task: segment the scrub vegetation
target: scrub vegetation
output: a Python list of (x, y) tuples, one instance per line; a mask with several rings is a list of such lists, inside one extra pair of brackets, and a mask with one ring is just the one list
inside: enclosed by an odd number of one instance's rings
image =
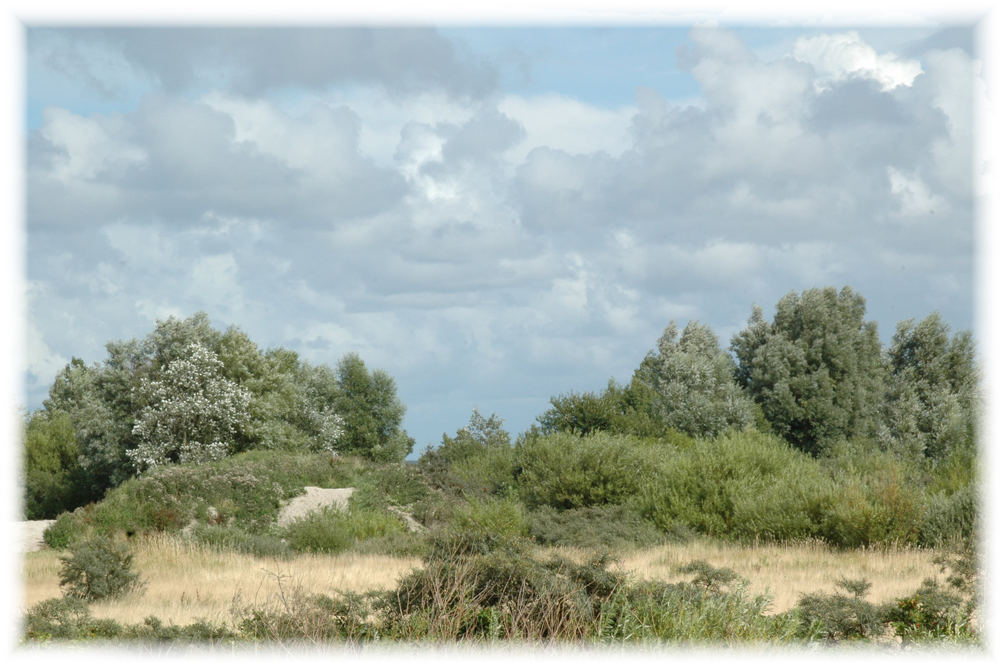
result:
[[(392, 378), (349, 354), (334, 368), (310, 365), (285, 348), (262, 351), (237, 329), (216, 332), (204, 315), (162, 321), (146, 339), (109, 343), (106, 361), (90, 366), (75, 358), (57, 377), (44, 408), (25, 417), (25, 508), (29, 519), (55, 518), (44, 539), (51, 549), (28, 555), (24, 639), (228, 642), (375, 642), (761, 644), (979, 644), (977, 424), (980, 396), (974, 349), (969, 333), (952, 334), (936, 314), (899, 324), (888, 348), (883, 349), (860, 294), (829, 288), (788, 294), (768, 322), (758, 307), (725, 350), (707, 325), (671, 323), (626, 385), (611, 381), (603, 392), (558, 394), (529, 430), (512, 437), (499, 417), (472, 412), (469, 422), (411, 464), (403, 461), (412, 449)], [(279, 526), (278, 511), (307, 487), (355, 488), (346, 509), (326, 508)], [(330, 568), (354, 570), (337, 579), (315, 577)]]

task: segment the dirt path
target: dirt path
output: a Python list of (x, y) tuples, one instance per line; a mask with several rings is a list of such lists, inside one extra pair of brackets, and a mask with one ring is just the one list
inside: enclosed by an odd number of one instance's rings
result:
[(45, 529), (56, 520), (34, 520), (32, 521), (23, 521), (19, 523), (20, 549), (22, 553), (37, 551), (45, 547), (43, 536)]
[(304, 516), (309, 513), (327, 506), (335, 506), (342, 510), (347, 510), (349, 497), (354, 493), (354, 488), (348, 488), (326, 489), (317, 487), (307, 486), (304, 494), (294, 498), (280, 511), (277, 524), (281, 526), (287, 526), (293, 521)]

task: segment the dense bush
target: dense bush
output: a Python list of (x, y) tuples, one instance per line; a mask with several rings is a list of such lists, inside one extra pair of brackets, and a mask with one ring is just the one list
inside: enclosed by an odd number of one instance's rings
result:
[(530, 508), (544, 505), (565, 509), (620, 503), (635, 495), (639, 490), (644, 479), (656, 474), (657, 449), (633, 437), (599, 432), (582, 437), (569, 433), (559, 432), (543, 436), (528, 436), (518, 443), (518, 460), (521, 471), (518, 481), (521, 497)]
[(70, 554), (60, 558), (61, 564), (59, 576), (65, 595), (87, 601), (94, 601), (119, 596), (142, 588), (142, 584), (139, 575), (132, 570), (132, 555), (126, 545), (115, 542), (107, 538), (100, 537), (75, 544), (70, 547)]
[(328, 507), (309, 514), (293, 522), (284, 531), (284, 536), (291, 548), (297, 551), (322, 552), (334, 553), (344, 551), (357, 542), (403, 532), (404, 528), (397, 517), (382, 511), (353, 507), (346, 511), (336, 508)]
[(688, 528), (707, 535), (746, 540), (782, 540), (811, 538), (817, 535), (824, 508), (834, 491), (832, 484), (816, 461), (793, 449), (776, 437), (750, 431), (729, 433), (712, 440), (700, 440), (688, 450), (676, 450), (668, 456), (657, 474), (644, 481), (640, 505), (644, 515), (665, 532)]
[(215, 521), (237, 526), (248, 533), (264, 534), (277, 518), (282, 503), (302, 492), (305, 486), (336, 487), (353, 486), (363, 472), (357, 461), (350, 458), (333, 458), (327, 453), (285, 453), (278, 451), (251, 451), (215, 462), (197, 465), (171, 465), (156, 469), (144, 477), (131, 479), (109, 492), (102, 502), (78, 508), (69, 516), (61, 516), (49, 530), (53, 540), (62, 545), (94, 534), (135, 533), (158, 531), (177, 532), (193, 521), (207, 522), (210, 507), (215, 509)]
[(618, 504), (570, 509), (561, 511), (549, 506), (541, 506), (528, 514), (529, 534), (532, 540), (540, 545), (563, 546), (574, 546), (595, 549), (617, 550), (655, 545), (664, 542), (665, 535), (653, 523), (643, 518), (633, 505)]
[(800, 620), (800, 636), (818, 636), (831, 641), (867, 639), (881, 635), (886, 631), (881, 610), (863, 598), (871, 585), (865, 580), (845, 580), (838, 581), (837, 586), (848, 592), (806, 594), (801, 597), (796, 607)]
[(911, 595), (889, 603), (884, 610), (884, 618), (894, 629), (896, 634), (906, 641), (952, 638), (967, 639), (973, 637), (971, 613), (959, 594), (943, 589), (934, 579), (927, 579), (916, 592)]
[(61, 640), (104, 639), (121, 637), (124, 631), (115, 621), (92, 619), (89, 608), (84, 601), (74, 597), (64, 597), (47, 599), (31, 607), (25, 615), (24, 634), (26, 640), (44, 641), (52, 639)]

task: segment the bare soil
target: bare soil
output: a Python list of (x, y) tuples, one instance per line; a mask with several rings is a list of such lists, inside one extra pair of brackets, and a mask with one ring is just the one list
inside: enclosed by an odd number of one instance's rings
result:
[(346, 488), (326, 489), (317, 487), (307, 486), (304, 494), (294, 498), (282, 508), (277, 521), (279, 526), (287, 526), (297, 519), (301, 518), (310, 513), (329, 506), (334, 506), (342, 510), (347, 511), (349, 498), (354, 493), (354, 488)]
[(19, 522), (20, 551), (24, 553), (38, 551), (46, 547), (43, 538), (44, 531), (56, 520), (33, 520)]

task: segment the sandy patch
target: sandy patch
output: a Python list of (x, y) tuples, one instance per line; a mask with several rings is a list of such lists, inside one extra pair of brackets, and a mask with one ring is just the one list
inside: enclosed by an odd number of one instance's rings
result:
[(21, 552), (32, 552), (37, 551), (46, 546), (43, 537), (44, 531), (56, 520), (34, 520), (32, 521), (23, 521), (19, 523), (20, 549)]
[(355, 488), (344, 488), (326, 489), (317, 487), (307, 486), (304, 494), (294, 498), (282, 508), (277, 521), (278, 525), (283, 527), (311, 512), (316, 511), (328, 506), (333, 506), (346, 511), (348, 507), (348, 501)]

